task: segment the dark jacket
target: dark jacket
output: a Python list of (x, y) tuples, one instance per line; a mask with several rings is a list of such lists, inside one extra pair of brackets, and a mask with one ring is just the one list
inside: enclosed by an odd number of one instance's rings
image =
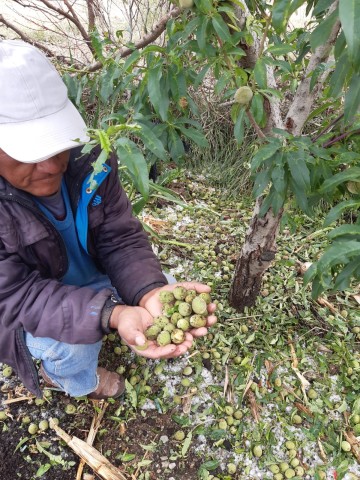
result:
[[(69, 344), (89, 344), (100, 340), (104, 333), (101, 322), (102, 311), (111, 294), (110, 290), (106, 289), (96, 292), (90, 288), (65, 285), (60, 281), (69, 267), (65, 246), (60, 235), (38, 207), (29, 194), (13, 187), (0, 176), (0, 361), (12, 366), (26, 387), (37, 395), (41, 395), (37, 373), (24, 340), (24, 330), (36, 337), (49, 337)], [(90, 196), (99, 200), (88, 205), (86, 223), (88, 223), (86, 243), (88, 252), (94, 259), (100, 270), (106, 273), (126, 305), (136, 305), (145, 293), (167, 283), (140, 222), (132, 216), (130, 204), (119, 182), (116, 157), (111, 157), (107, 162), (111, 167), (111, 172)], [(64, 175), (75, 219), (80, 204), (84, 180), (91, 170), (91, 164), (96, 160), (99, 150), (81, 157), (79, 148), (72, 150), (68, 167)]]

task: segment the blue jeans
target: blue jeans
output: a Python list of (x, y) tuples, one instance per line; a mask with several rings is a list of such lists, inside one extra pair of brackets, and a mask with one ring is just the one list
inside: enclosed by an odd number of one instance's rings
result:
[[(102, 344), (102, 340), (93, 344), (77, 344), (75, 345), (57, 341), (50, 338), (34, 337), (29, 333), (25, 331), (25, 338), (26, 344), (30, 352), (33, 357), (42, 361), (42, 366), (49, 379), (62, 390), (73, 397), (84, 396), (96, 390), (99, 380), (96, 372), (98, 364), (98, 358)], [(110, 288), (114, 291), (109, 279), (105, 278), (96, 285), (91, 285), (95, 290), (99, 290), (103, 288)], [(170, 275), (166, 274), (165, 275), (169, 283), (173, 283), (177, 280)]]

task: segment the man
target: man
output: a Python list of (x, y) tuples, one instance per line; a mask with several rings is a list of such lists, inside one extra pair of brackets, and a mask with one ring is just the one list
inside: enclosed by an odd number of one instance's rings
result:
[[(144, 331), (161, 312), (158, 296), (160, 289), (170, 289), (139, 221), (132, 216), (129, 202), (118, 180), (117, 160), (113, 155), (96, 176), (96, 188), (92, 189), (88, 181), (92, 170), (91, 166), (99, 154), (99, 149), (94, 149), (90, 154), (82, 155), (80, 145), (88, 141), (85, 123), (67, 96), (66, 88), (53, 66), (39, 50), (22, 41), (0, 41), (0, 351), (0, 361), (12, 366), (28, 389), (41, 397), (38, 375), (31, 357), (41, 360), (40, 372), (47, 383), (58, 387), (72, 396), (88, 395), (95, 399), (120, 396), (124, 389), (124, 381), (120, 376), (97, 366), (102, 336), (115, 328), (124, 341), (138, 353), (149, 358), (171, 358), (184, 354), (192, 344), (193, 337), (206, 334), (206, 327), (188, 333), (184, 344), (159, 347), (153, 342), (141, 353), (135, 347), (145, 345)], [(210, 290), (207, 286), (195, 283), (182, 284), (203, 293)], [(208, 326), (216, 322), (216, 317), (209, 315)], [(208, 312), (215, 311), (212, 304)]]

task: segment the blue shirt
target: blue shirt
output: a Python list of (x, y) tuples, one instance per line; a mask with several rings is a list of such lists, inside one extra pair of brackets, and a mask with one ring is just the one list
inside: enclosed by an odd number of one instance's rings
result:
[[(56, 195), (49, 197), (34, 197), (35, 200), (39, 207), (61, 235), (66, 247), (69, 262), (69, 266), (67, 272), (61, 280), (63, 284), (82, 286), (90, 286), (97, 290), (104, 288), (109, 288), (109, 280), (107, 276), (99, 272), (94, 262), (81, 245), (78, 238), (78, 234), (70, 204), (70, 201), (65, 182), (62, 180), (61, 191), (61, 195)], [(60, 212), (64, 212), (65, 217), (60, 220), (54, 216)]]

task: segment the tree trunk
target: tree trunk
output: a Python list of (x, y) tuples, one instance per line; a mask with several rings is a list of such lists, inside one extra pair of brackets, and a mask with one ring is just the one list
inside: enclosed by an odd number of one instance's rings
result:
[[(240, 312), (247, 306), (253, 306), (260, 292), (263, 274), (270, 266), (277, 250), (276, 240), (283, 211), (274, 216), (271, 208), (263, 218), (258, 216), (262, 202), (262, 198), (258, 198), (253, 212), (253, 216), (246, 236), (244, 245), (238, 258), (229, 296), (230, 305)], [(311, 74), (321, 63), (326, 61), (336, 40), (340, 27), (340, 23), (336, 22), (326, 43), (315, 49), (310, 57), (306, 75), (302, 80), (286, 116), (284, 121), (282, 120), (280, 100), (276, 99), (264, 105), (268, 111), (268, 122), (262, 133), (273, 135), (272, 128), (284, 129), (296, 135), (300, 135), (307, 117), (319, 92), (319, 87), (325, 80), (325, 76), (319, 78), (312, 92), (310, 90), (310, 80)], [(273, 67), (267, 66), (267, 76), (268, 86), (274, 89), (277, 88)], [(339, 0), (335, 1), (328, 15), (338, 6)], [(254, 63), (254, 50), (246, 54), (252, 55), (251, 63)]]
[(237, 261), (234, 277), (229, 296), (230, 305), (238, 311), (242, 312), (246, 306), (253, 306), (260, 291), (263, 273), (269, 268), (277, 250), (276, 243), (276, 239), (282, 214), (281, 210), (275, 217), (270, 209), (264, 217), (259, 217), (258, 213), (261, 207), (262, 200), (258, 197), (255, 207), (249, 229), (246, 235), (245, 242), (240, 255)]

